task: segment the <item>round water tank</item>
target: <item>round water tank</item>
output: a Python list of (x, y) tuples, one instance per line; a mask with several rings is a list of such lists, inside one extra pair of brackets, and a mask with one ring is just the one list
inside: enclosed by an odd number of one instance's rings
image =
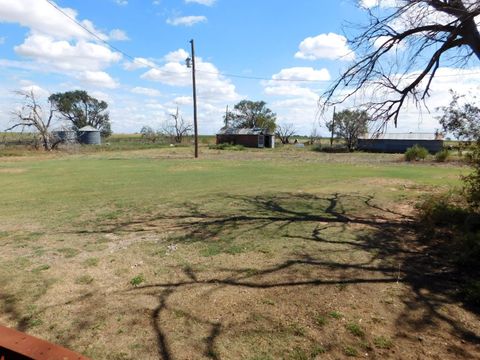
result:
[(79, 141), (81, 144), (92, 145), (101, 145), (101, 136), (100, 131), (90, 126), (85, 127), (78, 130), (78, 137)]

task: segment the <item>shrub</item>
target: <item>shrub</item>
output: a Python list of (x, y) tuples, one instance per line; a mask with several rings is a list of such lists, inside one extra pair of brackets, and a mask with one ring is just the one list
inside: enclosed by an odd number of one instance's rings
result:
[(136, 287), (142, 284), (145, 280), (145, 278), (143, 274), (139, 274), (130, 280), (130, 284), (135, 287)]
[(380, 349), (389, 349), (393, 346), (393, 342), (392, 340), (388, 338), (383, 336), (378, 336), (380, 337), (375, 337), (373, 342), (376, 347)]
[(429, 153), (427, 149), (423, 147), (418, 145), (414, 145), (413, 147), (407, 149), (405, 153), (405, 160), (408, 161), (416, 161), (423, 160), (427, 157)]
[(419, 219), (425, 228), (428, 228), (428, 231), (437, 226), (450, 226), (458, 227), (464, 225), (465, 222), (468, 216), (468, 212), (465, 208), (465, 202), (458, 193), (450, 192), (444, 194), (428, 196), (422, 203), (416, 205), (419, 215)]
[(468, 156), (468, 161), (473, 170), (471, 174), (463, 178), (464, 182), (464, 189), (466, 196), (466, 198), (471, 208), (476, 211), (480, 210), (480, 147), (477, 146)]
[(323, 148), (322, 150), (322, 146), (321, 144), (317, 144), (315, 145), (310, 149), (313, 151), (318, 152), (322, 152)]
[(462, 280), (459, 284), (460, 292), (466, 302), (477, 305), (480, 305), (480, 283), (476, 282), (470, 282), (469, 278), (475, 279), (480, 270), (480, 214), (469, 206), (466, 199), (457, 193), (448, 193), (448, 194), (432, 196), (427, 199), (421, 204), (417, 206), (419, 213), (419, 222), (425, 234), (425, 239), (430, 239), (435, 232), (439, 234), (433, 238), (443, 241), (435, 244), (436, 250), (440, 252), (445, 253), (462, 272)]
[(321, 147), (320, 150), (315, 150), (314, 148), (314, 151), (320, 151), (328, 153), (348, 153), (350, 152), (348, 148), (344, 145), (336, 145), (336, 143), (333, 147), (327, 146)]
[(359, 337), (363, 337), (365, 334), (363, 330), (360, 326), (359, 324), (355, 323), (351, 322), (353, 323), (348, 323), (346, 326), (347, 330), (353, 335)]
[(218, 150), (224, 150), (241, 151), (245, 149), (245, 147), (241, 145), (234, 145), (226, 143), (220, 143), (222, 144), (209, 145), (209, 149)]
[(435, 156), (435, 160), (438, 162), (443, 162), (447, 161), (450, 155), (450, 153), (448, 149), (442, 149), (442, 150), (436, 153)]

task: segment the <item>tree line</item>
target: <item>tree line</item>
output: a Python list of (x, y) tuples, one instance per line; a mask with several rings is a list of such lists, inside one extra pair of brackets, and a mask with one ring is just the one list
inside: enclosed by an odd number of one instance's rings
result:
[(22, 105), (17, 109), (12, 112), (13, 118), (13, 125), (5, 130), (7, 131), (31, 129), (35, 131), (43, 148), (48, 151), (56, 148), (64, 140), (54, 135), (51, 128), (55, 120), (64, 121), (67, 123), (66, 130), (76, 131), (88, 125), (100, 130), (102, 137), (108, 137), (112, 134), (108, 108), (108, 104), (91, 96), (85, 91), (79, 90), (53, 94), (48, 97), (48, 103), (46, 106), (38, 100), (33, 90), (29, 91), (17, 91), (16, 93), (22, 100)]

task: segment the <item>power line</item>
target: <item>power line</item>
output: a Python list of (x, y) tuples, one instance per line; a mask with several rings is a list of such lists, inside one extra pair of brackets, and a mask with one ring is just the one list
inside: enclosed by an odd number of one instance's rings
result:
[[(98, 40), (112, 49), (120, 53), (130, 60), (134, 63), (143, 65), (149, 68), (154, 69), (166, 74), (179, 75), (189, 75), (190, 72), (179, 73), (165, 70), (156, 64), (146, 62), (139, 58), (131, 55), (119, 48), (115, 46), (88, 28), (64, 11), (51, 0), (44, 0), (50, 5), (66, 17)], [(220, 76), (244, 79), (249, 80), (280, 82), (292, 82), (299, 83), (297, 82), (310, 83), (323, 83), (331, 81), (329, 80), (294, 79), (288, 78), (275, 78), (259, 76), (252, 76), (218, 72), (206, 71), (197, 69), (197, 73), (211, 74)], [(438, 74), (434, 77), (438, 78), (451, 77), (456, 77), (464, 75), (480, 75), (480, 71), (460, 74), (448, 74), (440, 75)]]

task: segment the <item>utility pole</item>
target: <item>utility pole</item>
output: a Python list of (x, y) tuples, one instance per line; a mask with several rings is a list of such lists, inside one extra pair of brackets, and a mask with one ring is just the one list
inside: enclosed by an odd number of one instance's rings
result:
[(191, 58), (186, 58), (187, 67), (192, 67), (192, 71), (193, 93), (194, 116), (194, 122), (195, 154), (195, 158), (198, 158), (198, 134), (197, 111), (197, 107), (196, 84), (196, 73), (195, 50), (194, 41), (193, 38), (190, 42), (191, 46)]
[(335, 123), (336, 107), (334, 107), (332, 122), (331, 135), (330, 144), (332, 149), (333, 145), (334, 135)]

